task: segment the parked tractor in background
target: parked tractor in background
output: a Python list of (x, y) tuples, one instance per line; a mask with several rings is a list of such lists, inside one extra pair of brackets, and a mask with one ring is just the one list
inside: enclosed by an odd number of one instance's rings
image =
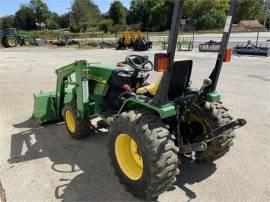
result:
[(28, 46), (33, 45), (35, 44), (35, 40), (31, 37), (29, 35), (25, 35), (20, 33), (17, 33), (17, 29), (15, 28), (6, 28), (8, 29), (1, 30), (0, 33), (1, 38), (1, 42), (3, 46), (8, 48), (11, 47), (15, 47), (19, 44), (21, 46)]
[(130, 48), (131, 48), (136, 51), (145, 51), (151, 48), (152, 48), (152, 43), (150, 40), (148, 34), (147, 37), (141, 35), (143, 34), (140, 31), (131, 33), (127, 31), (123, 33), (123, 37), (119, 38), (116, 49), (119, 50), (124, 50)]

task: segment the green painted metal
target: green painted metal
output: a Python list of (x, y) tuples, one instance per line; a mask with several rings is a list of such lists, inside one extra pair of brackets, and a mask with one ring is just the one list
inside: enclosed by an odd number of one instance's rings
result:
[[(57, 78), (56, 92), (44, 93), (34, 95), (35, 103), (34, 116), (40, 123), (44, 122), (57, 120), (61, 120), (63, 116), (62, 111), (65, 104), (76, 101), (78, 117), (82, 118), (99, 116), (109, 124), (110, 124), (114, 117), (117, 113), (114, 114), (104, 107), (103, 103), (109, 87), (108, 80), (110, 79), (112, 72), (116, 67), (113, 65), (105, 64), (87, 64), (87, 61), (81, 60), (56, 70)], [(154, 105), (141, 99), (135, 98), (128, 98), (123, 104), (118, 113), (119, 114), (124, 111), (134, 109), (142, 109), (150, 110), (158, 114), (163, 119), (177, 115), (175, 107), (171, 102), (161, 106)], [(214, 102), (220, 101), (220, 95), (218, 92), (214, 92), (207, 95), (203, 100)], [(196, 88), (187, 88), (183, 95), (188, 95), (198, 91)], [(74, 78), (73, 74), (75, 74), (75, 81), (70, 81), (70, 77)]]
[[(77, 105), (77, 112), (78, 117), (83, 118), (93, 116), (98, 112), (102, 111), (101, 107), (103, 101), (104, 93), (108, 87), (106, 83), (109, 79), (114, 68), (116, 68), (115, 65), (103, 64), (87, 64), (87, 61), (81, 60), (68, 65), (63, 67), (56, 70), (57, 79), (56, 90), (55, 92), (38, 94), (34, 94), (35, 104), (34, 117), (41, 123), (49, 121), (60, 120), (63, 118), (62, 111), (65, 104), (75, 101)], [(69, 78), (73, 75), (71, 74), (75, 74), (75, 81), (70, 81)]]
[(82, 70), (87, 68), (87, 61), (81, 60), (83, 61), (79, 61), (75, 62), (75, 68), (76, 84), (77, 82), (76, 89), (76, 97), (77, 109), (78, 117), (85, 118), (89, 115), (89, 97), (88, 80), (82, 78)]
[(100, 114), (102, 111), (102, 104), (104, 96), (105, 88), (106, 90), (106, 85), (101, 83), (96, 83), (96, 84), (93, 95), (95, 103), (96, 103), (95, 107), (96, 113)]
[(56, 116), (58, 117), (62, 117), (62, 110), (64, 105), (65, 91), (65, 82), (71, 74), (75, 72), (75, 63), (73, 63), (71, 64), (66, 66), (58, 69), (56, 71), (57, 76), (56, 93), (56, 104), (55, 102)]
[(221, 100), (221, 96), (220, 93), (215, 91), (216, 92), (214, 92), (207, 94), (206, 99), (206, 101), (211, 102), (219, 102)]
[(86, 78), (88, 78), (90, 80), (94, 80), (100, 83), (106, 84), (109, 79), (111, 75), (113, 70), (116, 68), (115, 65), (107, 64), (90, 64), (90, 67), (87, 72)]
[(70, 103), (74, 98), (75, 94), (76, 93), (75, 88), (68, 88), (70, 89), (65, 89), (64, 104)]
[(118, 113), (119, 114), (124, 111), (126, 110), (135, 109), (139, 108), (139, 109), (143, 108), (146, 109), (151, 110), (159, 114), (162, 119), (174, 116), (176, 115), (176, 111), (175, 107), (171, 104), (168, 103), (168, 104), (161, 106), (157, 106), (140, 99), (130, 98), (126, 100)]
[(33, 118), (34, 118), (40, 123), (41, 123), (59, 120), (58, 119), (56, 115), (55, 100), (56, 97), (55, 92), (51, 92), (43, 93), (42, 92), (38, 94), (34, 94), (34, 107)]

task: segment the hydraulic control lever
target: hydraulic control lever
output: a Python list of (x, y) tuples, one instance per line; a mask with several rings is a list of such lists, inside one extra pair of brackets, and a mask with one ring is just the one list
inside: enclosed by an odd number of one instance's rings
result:
[(199, 98), (202, 94), (206, 88), (212, 84), (212, 80), (208, 78), (207, 78), (203, 80), (203, 83), (201, 87), (198, 92), (194, 95), (188, 103), (187, 108), (190, 108)]
[(204, 88), (205, 89), (212, 84), (212, 80), (209, 78), (207, 78), (203, 80), (203, 84), (200, 89), (199, 92), (199, 94), (202, 94), (204, 92)]

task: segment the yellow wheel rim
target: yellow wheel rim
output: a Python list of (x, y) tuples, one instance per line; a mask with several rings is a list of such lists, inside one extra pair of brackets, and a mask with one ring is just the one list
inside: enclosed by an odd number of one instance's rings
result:
[(137, 144), (136, 143), (129, 135), (125, 134), (121, 134), (116, 138), (115, 145), (115, 153), (117, 161), (123, 173), (130, 179), (136, 181), (134, 180), (138, 180), (142, 177), (143, 171), (143, 159), (140, 151)]
[(14, 47), (16, 44), (16, 40), (14, 38), (10, 38), (9, 40), (8, 38), (8, 43), (10, 47)]
[(65, 113), (66, 121), (67, 126), (70, 132), (73, 133), (75, 132), (75, 121), (73, 115), (70, 111), (66, 111)]

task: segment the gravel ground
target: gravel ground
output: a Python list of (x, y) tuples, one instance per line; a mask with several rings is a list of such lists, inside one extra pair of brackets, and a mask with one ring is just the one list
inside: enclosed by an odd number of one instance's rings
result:
[[(81, 141), (75, 141), (69, 137), (63, 123), (58, 123), (40, 126), (35, 121), (30, 119), (33, 109), (33, 92), (54, 90), (56, 78), (54, 73), (55, 69), (81, 59), (85, 59), (89, 62), (98, 62), (115, 63), (122, 60), (126, 55), (135, 53), (131, 51), (99, 50), (80, 50), (69, 48), (18, 48), (0, 49), (0, 95), (1, 101), (0, 110), (1, 114), (0, 121), (0, 179), (8, 201), (138, 201), (128, 193), (127, 193), (114, 174), (107, 157), (106, 136), (106, 131), (96, 134)], [(248, 122), (246, 126), (238, 130), (234, 146), (228, 154), (212, 164), (200, 165), (184, 161), (180, 166), (181, 173), (175, 186), (170, 190), (159, 197), (158, 201), (164, 202), (173, 201), (270, 201), (270, 149), (269, 145), (270, 123), (270, 59), (263, 57), (241, 57), (233, 56), (231, 63), (225, 64), (219, 82), (218, 89), (222, 94), (222, 100), (231, 111), (234, 117), (246, 118)], [(183, 56), (194, 60), (192, 79), (195, 86), (200, 87), (203, 78), (207, 77), (215, 63), (216, 55), (212, 53), (184, 52), (177, 53), (177, 57)], [(146, 53), (152, 58), (156, 50), (152, 50)], [(152, 73), (150, 80), (156, 80), (157, 73)]]

